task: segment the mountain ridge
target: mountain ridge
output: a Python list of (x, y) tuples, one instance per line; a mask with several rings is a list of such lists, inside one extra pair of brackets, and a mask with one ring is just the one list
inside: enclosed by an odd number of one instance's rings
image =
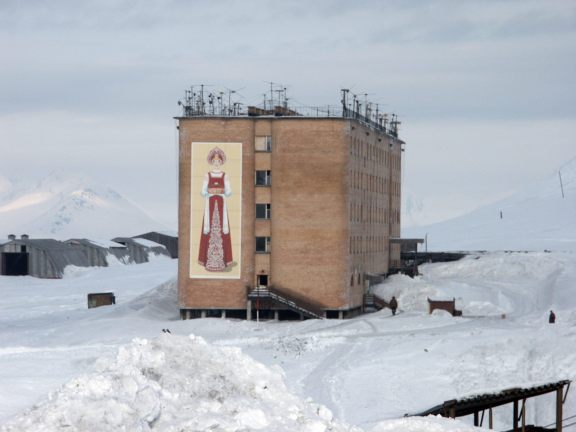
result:
[(149, 231), (167, 231), (171, 229), (155, 220), (137, 205), (109, 187), (96, 184), (86, 177), (70, 177), (63, 173), (56, 171), (37, 181), (16, 180), (0, 177), (0, 238), (6, 238), (7, 234), (20, 233), (29, 234), (32, 238), (47, 237), (61, 239), (76, 237), (107, 238), (118, 236), (133, 236)]

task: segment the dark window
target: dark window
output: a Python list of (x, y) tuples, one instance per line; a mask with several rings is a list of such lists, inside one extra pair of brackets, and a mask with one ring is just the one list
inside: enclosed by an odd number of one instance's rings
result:
[(271, 215), (271, 204), (256, 204), (256, 218), (259, 219), (270, 219)]
[(270, 186), (271, 184), (271, 171), (267, 170), (269, 171), (256, 171), (255, 178), (255, 184), (259, 186)]
[(271, 238), (269, 237), (256, 237), (256, 252), (264, 253), (268, 253), (270, 252), (270, 248)]

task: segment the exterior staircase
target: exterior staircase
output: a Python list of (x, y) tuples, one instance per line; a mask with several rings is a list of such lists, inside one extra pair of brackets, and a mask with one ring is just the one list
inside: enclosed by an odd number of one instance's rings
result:
[(373, 308), (377, 310), (380, 310), (386, 308), (390, 308), (390, 306), (388, 302), (382, 298), (374, 294), (365, 294), (364, 297), (364, 307), (367, 308)]
[(319, 307), (301, 299), (296, 299), (295, 297), (290, 295), (275, 288), (269, 286), (267, 287), (257, 287), (248, 293), (249, 300), (267, 299), (271, 300), (278, 305), (298, 313), (307, 318), (312, 318), (321, 319), (325, 316), (323, 310)]

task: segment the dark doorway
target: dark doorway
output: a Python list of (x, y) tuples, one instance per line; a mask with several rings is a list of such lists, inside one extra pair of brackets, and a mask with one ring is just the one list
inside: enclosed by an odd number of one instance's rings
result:
[(19, 253), (2, 253), (2, 275), (13, 276), (28, 275), (28, 260), (29, 254), (25, 252)]
[(260, 286), (268, 286), (268, 275), (257, 275), (257, 285)]

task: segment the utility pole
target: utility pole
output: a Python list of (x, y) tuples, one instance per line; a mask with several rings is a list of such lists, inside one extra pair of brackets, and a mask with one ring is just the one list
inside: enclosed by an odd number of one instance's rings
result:
[(560, 184), (562, 197), (562, 198), (566, 197), (564, 195), (563, 184), (561, 175), (561, 171), (560, 170), (558, 171)]

